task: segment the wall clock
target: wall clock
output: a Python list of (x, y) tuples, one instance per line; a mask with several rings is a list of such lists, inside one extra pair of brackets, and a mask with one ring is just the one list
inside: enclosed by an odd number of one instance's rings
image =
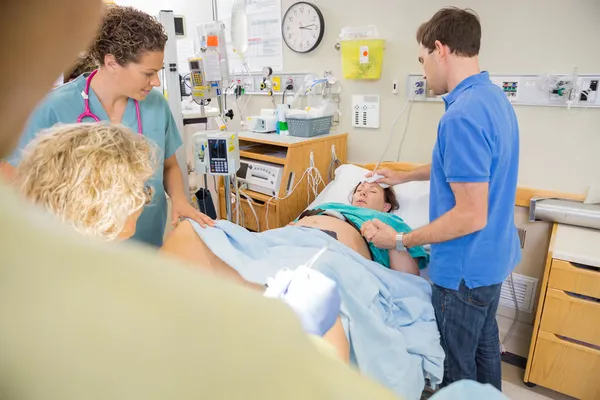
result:
[(298, 2), (291, 6), (285, 13), (282, 23), (282, 33), (284, 41), (289, 48), (295, 52), (300, 53), (309, 53), (318, 47), (323, 38), (325, 30), (325, 24), (323, 16), (318, 7), (312, 4), (305, 2)]

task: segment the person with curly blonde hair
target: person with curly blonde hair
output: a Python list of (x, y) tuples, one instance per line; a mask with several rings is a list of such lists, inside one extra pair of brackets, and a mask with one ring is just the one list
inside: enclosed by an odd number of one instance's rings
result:
[(153, 145), (142, 137), (121, 126), (107, 124), (85, 123), (57, 126), (49, 129), (39, 136), (26, 147), (24, 156), (16, 171), (16, 182), (25, 197), (50, 212), (82, 234), (107, 240), (127, 239), (135, 234), (137, 221), (145, 205), (151, 203), (152, 189), (144, 183), (153, 175), (155, 166)]
[(139, 218), (136, 233), (132, 238), (159, 248), (162, 244), (167, 221), (167, 203), (165, 191), (170, 196), (172, 207), (172, 224), (176, 224), (180, 219), (190, 218), (205, 226), (214, 224), (212, 220), (192, 207), (185, 193), (181, 170), (175, 154), (182, 142), (176, 123), (166, 100), (159, 91), (152, 89), (160, 85), (158, 73), (163, 69), (164, 49), (168, 38), (162, 25), (150, 15), (131, 7), (107, 5), (104, 9), (102, 26), (94, 42), (88, 48), (88, 54), (98, 66), (97, 70), (80, 76), (72, 81), (53, 90), (32, 116), (20, 141), (19, 147), (7, 160), (10, 165), (5, 165), (0, 168), (5, 176), (10, 177), (22, 158), (23, 148), (43, 131), (55, 125), (82, 122), (106, 121), (117, 124), (123, 124), (155, 144), (158, 149), (157, 156), (158, 166), (147, 184), (153, 187), (155, 194), (150, 207), (146, 207)]

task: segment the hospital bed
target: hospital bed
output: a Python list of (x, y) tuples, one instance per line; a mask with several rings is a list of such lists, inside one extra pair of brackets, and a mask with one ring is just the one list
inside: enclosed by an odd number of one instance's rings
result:
[[(288, 267), (305, 262), (314, 249), (322, 248), (324, 242), (331, 248), (331, 254), (322, 257), (321, 271), (335, 277), (342, 296), (342, 314), (349, 313), (353, 318), (350, 336), (355, 341), (359, 338), (359, 349), (353, 349), (359, 356), (358, 369), (391, 389), (402, 398), (418, 400), (426, 383), (430, 378), (434, 387), (440, 382), (443, 374), (443, 352), (441, 348), (431, 300), (431, 289), (424, 269), (420, 277), (390, 270), (365, 259), (323, 233), (306, 228), (290, 227), (255, 234), (226, 221), (220, 229), (196, 230), (204, 241), (222, 260), (240, 272), (246, 279), (256, 282), (264, 282), (265, 278), (276, 274), (279, 262)], [(426, 225), (429, 221), (429, 182), (411, 182), (393, 187), (401, 208), (394, 212), (413, 229)], [(352, 190), (374, 166), (346, 164), (336, 168), (335, 177), (306, 209), (310, 209), (329, 202), (349, 204)], [(502, 394), (489, 385), (483, 385), (470, 381), (461, 381), (436, 393), (431, 399), (478, 398), (507, 400)], [(386, 163), (380, 167), (408, 171), (414, 169), (416, 165), (399, 163)], [(283, 229), (291, 236), (292, 246), (285, 244)], [(347, 334), (349, 327), (347, 321), (343, 324)], [(265, 262), (265, 254), (271, 251), (270, 255)], [(362, 325), (362, 329), (356, 330), (356, 325)], [(368, 354), (371, 350), (374, 345), (372, 357)]]
[[(341, 317), (351, 348), (351, 360), (362, 373), (377, 380), (407, 400), (419, 399), (427, 379), (435, 386), (442, 379), (444, 354), (439, 341), (439, 334), (431, 301), (431, 285), (421, 277), (391, 270), (365, 258), (321, 231), (301, 226), (291, 226), (254, 233), (228, 221), (218, 221), (216, 228), (204, 229), (195, 226), (197, 233), (214, 254), (249, 281), (262, 284), (285, 268), (293, 269), (309, 260), (319, 249), (328, 248), (313, 267), (335, 281), (342, 299)], [(401, 208), (395, 213), (402, 218), (413, 228), (421, 226), (428, 222), (428, 198), (429, 186), (427, 182), (414, 182), (394, 187)], [(360, 166), (348, 164), (336, 168), (335, 178), (307, 208), (316, 207), (326, 202), (349, 204), (352, 191), (369, 170)]]

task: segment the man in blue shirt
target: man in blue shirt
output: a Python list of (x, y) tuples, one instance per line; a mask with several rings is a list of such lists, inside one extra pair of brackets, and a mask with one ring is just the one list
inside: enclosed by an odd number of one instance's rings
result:
[(433, 283), (432, 299), (444, 349), (446, 353), (444, 385), (463, 379), (470, 379), (492, 384), (501, 391), (501, 365), (498, 329), (495, 317), (499, 301), (501, 286), (521, 258), (518, 236), (514, 221), (514, 210), (517, 184), (519, 149), (519, 129), (514, 111), (502, 89), (491, 82), (487, 72), (480, 72), (478, 61), (481, 33), (481, 27), (477, 16), (469, 10), (446, 8), (439, 11), (418, 29), (417, 38), (420, 48), (419, 60), (423, 67), (428, 86), (436, 95), (448, 94), (444, 97), (446, 111), (440, 121), (431, 164), (408, 173), (386, 170), (376, 171), (383, 177), (380, 182), (394, 185), (410, 181), (430, 179), (430, 224), (409, 233), (399, 233), (376, 219), (363, 228), (363, 235), (378, 247), (404, 249), (431, 243), (430, 277)]

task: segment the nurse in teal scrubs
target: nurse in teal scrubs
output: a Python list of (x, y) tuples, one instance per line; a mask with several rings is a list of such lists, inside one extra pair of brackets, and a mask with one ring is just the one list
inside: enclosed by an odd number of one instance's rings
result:
[(167, 221), (167, 206), (165, 190), (172, 200), (172, 224), (176, 223), (181, 218), (190, 218), (203, 225), (213, 225), (213, 221), (190, 205), (184, 191), (182, 175), (175, 153), (182, 143), (175, 121), (166, 101), (160, 92), (152, 89), (160, 85), (158, 74), (163, 68), (164, 50), (167, 39), (163, 26), (149, 15), (130, 7), (107, 6), (101, 31), (90, 49), (90, 53), (99, 65), (99, 69), (90, 74), (86, 74), (52, 91), (32, 115), (18, 148), (7, 161), (14, 167), (20, 160), (23, 148), (44, 129), (62, 123), (105, 121), (124, 125), (153, 142), (158, 150), (157, 158), (158, 162), (157, 170), (149, 183), (154, 189), (155, 194), (152, 203), (145, 208), (137, 223), (135, 239), (156, 246), (161, 246)]

